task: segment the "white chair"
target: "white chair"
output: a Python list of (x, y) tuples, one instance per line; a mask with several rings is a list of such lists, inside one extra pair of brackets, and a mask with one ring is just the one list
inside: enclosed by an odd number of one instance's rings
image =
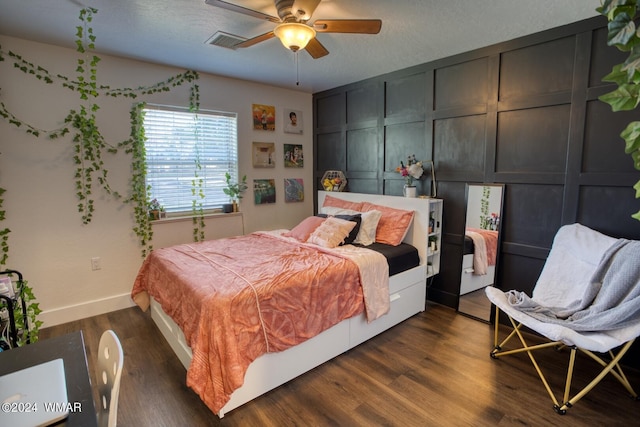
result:
[[(552, 401), (555, 411), (562, 415), (605, 377), (609, 372), (621, 383), (633, 398), (638, 398), (618, 363), (640, 334), (640, 242), (612, 238), (579, 224), (572, 224), (561, 227), (554, 239), (551, 250), (530, 299), (526, 294), (516, 291), (503, 292), (493, 287), (486, 287), (485, 294), (496, 307), (494, 346), (491, 357), (496, 358), (526, 352)], [(562, 403), (558, 402), (533, 354), (536, 349), (570, 347), (569, 364)], [(577, 349), (601, 365), (601, 369), (589, 384), (571, 397), (571, 384)], [(507, 315), (513, 327), (506, 339), (499, 343), (499, 317), (500, 310)], [(551, 341), (536, 345), (528, 345), (522, 332), (524, 326)], [(506, 349), (505, 345), (517, 336), (522, 346), (514, 349)], [(608, 357), (601, 357), (594, 353), (609, 353)]]
[(123, 367), (123, 353), (121, 344), (116, 334), (111, 330), (107, 330), (102, 335), (99, 343), (98, 364), (98, 389), (100, 400), (97, 410), (98, 424), (101, 427), (115, 427), (117, 423), (117, 408), (121, 376)]

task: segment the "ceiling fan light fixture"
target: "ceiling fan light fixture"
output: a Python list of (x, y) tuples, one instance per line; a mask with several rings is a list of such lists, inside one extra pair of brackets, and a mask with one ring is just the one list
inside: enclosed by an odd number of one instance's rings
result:
[(283, 23), (279, 25), (274, 29), (274, 33), (285, 47), (295, 52), (305, 48), (310, 40), (316, 36), (316, 31), (311, 27), (305, 24), (289, 22), (290, 23)]

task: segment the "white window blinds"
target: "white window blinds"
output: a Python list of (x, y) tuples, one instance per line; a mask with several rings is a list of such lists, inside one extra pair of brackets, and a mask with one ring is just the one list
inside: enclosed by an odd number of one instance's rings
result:
[[(218, 208), (229, 201), (222, 189), (226, 186), (225, 173), (229, 172), (235, 182), (238, 176), (237, 115), (233, 113), (200, 110), (196, 112), (161, 106), (147, 105), (144, 111), (144, 124), (147, 171), (146, 182), (151, 189), (151, 199), (155, 198), (167, 212), (191, 212), (194, 200), (202, 205), (203, 209)], [(197, 196), (201, 189), (205, 198)], [(197, 189), (194, 196), (193, 188)]]

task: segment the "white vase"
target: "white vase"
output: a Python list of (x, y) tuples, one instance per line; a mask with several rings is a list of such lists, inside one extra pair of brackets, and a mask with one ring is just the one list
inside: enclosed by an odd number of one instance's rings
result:
[(413, 198), (417, 197), (417, 190), (415, 186), (405, 185), (403, 189), (403, 193), (405, 197), (408, 197)]

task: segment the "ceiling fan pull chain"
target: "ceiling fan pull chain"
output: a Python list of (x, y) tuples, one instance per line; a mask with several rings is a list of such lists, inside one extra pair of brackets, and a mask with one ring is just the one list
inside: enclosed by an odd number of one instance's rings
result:
[(294, 59), (296, 70), (296, 86), (299, 86), (299, 65), (298, 56), (298, 52), (294, 52)]

